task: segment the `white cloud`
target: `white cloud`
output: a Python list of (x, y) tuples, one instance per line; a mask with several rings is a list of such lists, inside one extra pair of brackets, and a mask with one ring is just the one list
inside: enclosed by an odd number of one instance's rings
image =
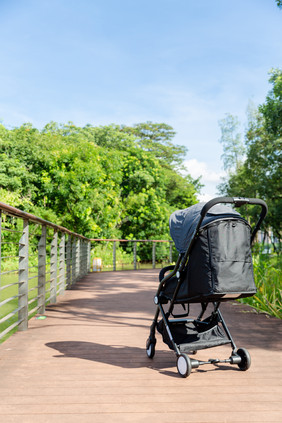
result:
[(201, 181), (204, 186), (201, 193), (198, 197), (200, 201), (207, 201), (217, 196), (217, 185), (221, 182), (221, 178), (223, 178), (226, 174), (225, 172), (220, 170), (218, 171), (213, 170), (206, 162), (199, 161), (196, 159), (185, 160), (184, 165), (188, 173), (195, 179), (201, 177)]
[(221, 177), (225, 176), (225, 172), (221, 171), (215, 171), (210, 168), (206, 162), (202, 162), (195, 159), (185, 160), (184, 165), (193, 178), (197, 178), (201, 176), (202, 176), (202, 179), (203, 183), (206, 182), (219, 183), (221, 178)]

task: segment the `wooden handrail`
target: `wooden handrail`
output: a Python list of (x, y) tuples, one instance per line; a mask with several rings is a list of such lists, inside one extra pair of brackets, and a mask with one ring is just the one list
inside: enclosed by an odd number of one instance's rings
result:
[(73, 235), (76, 237), (90, 241), (90, 239), (80, 234), (78, 234), (64, 227), (43, 219), (27, 212), (25, 212), (12, 206), (8, 205), (4, 203), (0, 202), (0, 210), (4, 211), (7, 214), (13, 216), (22, 218), (39, 224), (48, 226), (53, 228), (57, 230), (68, 234)]

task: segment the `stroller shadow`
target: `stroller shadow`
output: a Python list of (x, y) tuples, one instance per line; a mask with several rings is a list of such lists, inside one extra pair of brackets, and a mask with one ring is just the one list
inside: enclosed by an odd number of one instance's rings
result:
[[(91, 342), (79, 341), (64, 341), (60, 342), (52, 342), (45, 344), (48, 348), (54, 349), (58, 354), (53, 355), (54, 358), (74, 358), (96, 362), (127, 369), (149, 368), (169, 377), (179, 377), (176, 367), (176, 362), (172, 351), (157, 351), (153, 360), (149, 359), (147, 356), (144, 348), (115, 345), (105, 345)], [(195, 369), (194, 372), (207, 372), (219, 370), (238, 370), (226, 365), (217, 365), (212, 368), (206, 369)]]
[[(147, 367), (159, 369), (162, 368), (173, 367), (175, 364), (169, 351), (160, 351), (156, 360), (150, 360), (147, 356), (144, 348), (115, 345), (105, 345), (92, 342), (80, 341), (64, 341), (60, 342), (51, 342), (44, 345), (55, 350), (60, 354), (54, 355), (55, 358), (75, 358), (112, 365), (126, 369)], [(149, 365), (151, 364), (156, 364), (156, 366)]]

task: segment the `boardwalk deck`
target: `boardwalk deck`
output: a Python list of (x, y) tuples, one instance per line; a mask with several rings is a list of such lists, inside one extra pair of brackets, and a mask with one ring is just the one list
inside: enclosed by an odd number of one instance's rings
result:
[[(157, 270), (132, 272), (113, 272), (89, 274), (63, 296), (56, 305), (47, 307), (45, 320), (32, 319), (29, 331), (15, 334), (0, 347), (0, 421), (4, 423), (18, 422), (27, 423), (59, 423), (156, 422), (261, 422), (282, 422), (282, 326), (281, 321), (251, 312), (247, 307), (229, 303), (222, 306), (223, 314), (238, 346), (247, 348), (252, 355), (252, 367), (246, 372), (240, 371), (237, 366), (223, 365), (213, 366), (209, 365), (193, 370), (189, 378), (183, 379), (178, 376), (175, 364), (175, 356), (161, 340), (159, 334), (154, 360), (147, 359), (144, 347), (155, 308), (152, 300), (157, 284)], [(225, 346), (198, 352), (199, 359), (222, 356), (226, 358), (230, 353), (230, 347)]]

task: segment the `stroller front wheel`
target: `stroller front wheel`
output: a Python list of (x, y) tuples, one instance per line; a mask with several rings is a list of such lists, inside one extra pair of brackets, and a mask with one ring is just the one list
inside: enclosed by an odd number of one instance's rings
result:
[(185, 378), (189, 376), (191, 372), (192, 368), (192, 364), (190, 358), (185, 354), (180, 354), (177, 359), (177, 370), (181, 377)]
[(241, 369), (239, 370), (245, 371), (249, 369), (251, 365), (251, 358), (249, 353), (245, 348), (241, 348), (237, 350), (237, 355), (239, 355), (241, 359), (241, 361), (238, 365), (238, 367)]
[(148, 358), (152, 359), (154, 357), (155, 353), (155, 346), (156, 342), (148, 342), (146, 346), (146, 353)]

